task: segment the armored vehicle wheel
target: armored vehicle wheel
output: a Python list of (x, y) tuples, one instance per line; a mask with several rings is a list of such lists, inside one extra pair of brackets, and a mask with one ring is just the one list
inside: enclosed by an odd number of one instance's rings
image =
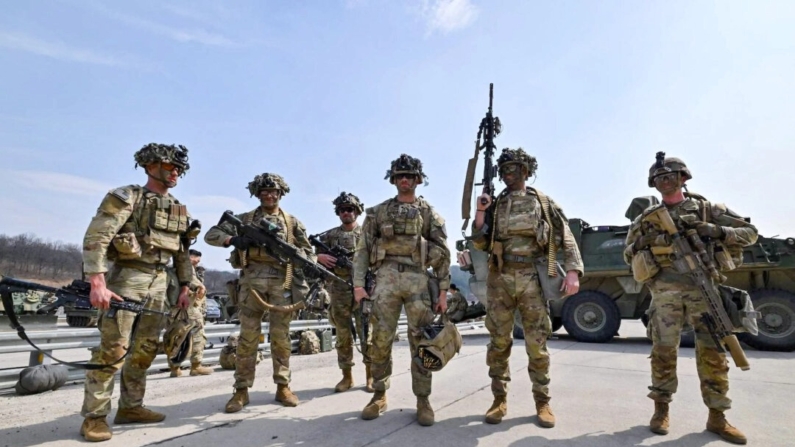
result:
[(562, 310), (562, 320), (567, 332), (580, 342), (600, 343), (608, 341), (616, 335), (621, 322), (619, 310), (614, 301), (608, 295), (592, 290), (586, 290), (567, 298)]
[(88, 327), (90, 322), (90, 318), (86, 316), (68, 316), (68, 314), (66, 318), (68, 326), (77, 327)]
[(749, 292), (753, 302), (755, 310), (762, 314), (761, 318), (757, 320), (759, 331), (758, 336), (753, 336), (747, 333), (741, 333), (737, 336), (747, 344), (759, 350), (791, 352), (795, 350), (795, 294), (784, 290), (776, 289), (757, 289)]

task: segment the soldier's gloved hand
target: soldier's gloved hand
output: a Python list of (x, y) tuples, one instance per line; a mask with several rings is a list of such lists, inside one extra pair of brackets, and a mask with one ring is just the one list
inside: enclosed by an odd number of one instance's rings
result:
[(724, 232), (721, 226), (709, 223), (701, 223), (696, 226), (696, 230), (699, 235), (703, 237), (709, 237), (715, 239), (719, 239), (724, 236)]
[(656, 240), (657, 236), (656, 234), (646, 234), (648, 235), (643, 235), (638, 238), (633, 244), (633, 250), (636, 254), (639, 251), (648, 247)]
[(233, 236), (229, 241), (229, 245), (234, 247), (240, 250), (246, 250), (252, 245), (254, 241), (247, 237), (243, 236)]

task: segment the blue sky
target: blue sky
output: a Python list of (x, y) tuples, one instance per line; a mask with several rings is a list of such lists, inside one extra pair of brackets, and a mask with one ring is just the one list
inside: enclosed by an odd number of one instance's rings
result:
[[(0, 176), (0, 233), (30, 232), (47, 239), (78, 243), (104, 192), (116, 186), (145, 182), (144, 171), (133, 169), (133, 153), (149, 141), (184, 144), (190, 149), (191, 169), (173, 192), (208, 229), (226, 208), (240, 212), (257, 206), (244, 187), (258, 172), (280, 172), (293, 188), (282, 204), (315, 234), (337, 224), (330, 201), (342, 190), (356, 193), (369, 206), (394, 195), (394, 187), (382, 179), (390, 161), (404, 152), (422, 159), (431, 184), (419, 190), (447, 220), (451, 246), (460, 234), (463, 175), (480, 119), (486, 111), (489, 82), (495, 83), (495, 112), (504, 123), (497, 147), (521, 147), (537, 157), (540, 167), (535, 185), (557, 201), (570, 217), (581, 217), (593, 225), (625, 224), (624, 213), (632, 197), (654, 192), (646, 187), (646, 174), (658, 149), (685, 159), (694, 173), (690, 188), (753, 218), (763, 235), (795, 235), (795, 202), (791, 198), (792, 167), (795, 163), (793, 113), (795, 97), (795, 2), (672, 1), (534, 2), (459, 0), (332, 0), (295, 2), (252, 1), (118, 2), (65, 1), (4, 3), (0, 22)], [(207, 267), (225, 268), (226, 251), (198, 243)]]

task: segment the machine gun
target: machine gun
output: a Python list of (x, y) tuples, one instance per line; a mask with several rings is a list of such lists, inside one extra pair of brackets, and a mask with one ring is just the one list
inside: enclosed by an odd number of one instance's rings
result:
[[(52, 293), (57, 297), (55, 301), (38, 309), (36, 314), (50, 314), (66, 303), (75, 303), (77, 308), (91, 308), (90, 297), (90, 286), (88, 282), (76, 279), (69, 285), (59, 288), (52, 287), (32, 282), (24, 281), (9, 277), (3, 277), (0, 281), (0, 293), (5, 301), (6, 295), (13, 293), (24, 292), (31, 290)], [(109, 318), (113, 318), (118, 310), (123, 310), (132, 312), (136, 314), (145, 313), (165, 315), (169, 315), (168, 312), (146, 308), (146, 302), (138, 302), (123, 297), (123, 301), (109, 300), (110, 308), (106, 314)]]
[(724, 306), (722, 298), (716, 284), (725, 279), (718, 270), (703, 241), (695, 229), (678, 230), (666, 207), (660, 206), (649, 214), (647, 219), (658, 224), (671, 238), (672, 243), (671, 247), (652, 247), (652, 252), (656, 255), (672, 255), (674, 268), (678, 273), (690, 275), (708, 305), (709, 310), (701, 315), (701, 321), (705, 324), (717, 347), (723, 353), (727, 347), (737, 367), (744, 371), (750, 369), (748, 360), (736, 336), (733, 332), (733, 324)]
[[(462, 218), (465, 221), (462, 227), (463, 232), (468, 225), (471, 214), (471, 197), (473, 186), (483, 186), (483, 192), (493, 196), (495, 191), (494, 182), (497, 172), (493, 162), (493, 158), (496, 148), (494, 141), (497, 136), (501, 133), (501, 123), (498, 117), (493, 117), (493, 82), (490, 85), (488, 110), (485, 117), (481, 120), (475, 142), (475, 151), (474, 155), (468, 162), (467, 170), (462, 200)], [(483, 177), (480, 183), (473, 185), (478, 158), (481, 150), (484, 150), (484, 154)]]

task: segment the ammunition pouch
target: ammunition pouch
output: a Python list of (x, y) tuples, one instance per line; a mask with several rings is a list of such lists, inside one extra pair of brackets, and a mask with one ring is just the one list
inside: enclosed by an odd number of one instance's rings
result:
[(636, 281), (642, 284), (647, 282), (660, 272), (660, 267), (655, 260), (653, 254), (648, 250), (640, 250), (633, 256), (631, 266), (633, 277)]
[(440, 319), (436, 320), (427, 326), (421, 329), (421, 338), (418, 344), (417, 353), (413, 360), (421, 370), (428, 372), (435, 372), (440, 370), (459, 352), (462, 345), (462, 338), (455, 325), (442, 315)]
[(228, 260), (230, 264), (233, 269), (241, 269), (244, 267), (241, 256), (240, 251), (236, 249), (234, 249), (230, 254), (230, 256)]
[(555, 264), (557, 275), (553, 277), (549, 277), (549, 259), (545, 256), (536, 258), (534, 264), (538, 277), (539, 283), (546, 301), (562, 299), (564, 294), (561, 290), (566, 274), (561, 265), (556, 260)]
[(730, 247), (718, 241), (715, 246), (714, 258), (720, 270), (724, 272), (733, 270), (742, 265), (743, 260), (742, 255), (743, 251), (742, 247)]
[(130, 260), (139, 259), (142, 254), (142, 250), (134, 232), (127, 232), (125, 233), (119, 233), (113, 238), (112, 243), (116, 253), (114, 260)]
[(733, 328), (733, 332), (747, 332), (754, 336), (758, 335), (758, 325), (756, 320), (761, 317), (760, 312), (755, 311), (749, 294), (744, 290), (723, 285), (719, 285), (718, 289), (722, 299), (724, 307), (731, 321)]

